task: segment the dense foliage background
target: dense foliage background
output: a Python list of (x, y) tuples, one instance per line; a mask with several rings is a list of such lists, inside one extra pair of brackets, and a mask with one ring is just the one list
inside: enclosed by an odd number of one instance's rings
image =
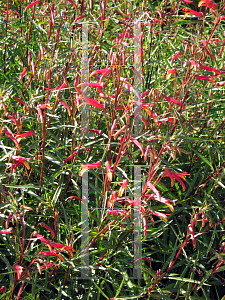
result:
[[(1, 115), (0, 140), (0, 241), (0, 299), (148, 299), (225, 299), (224, 276), (225, 262), (224, 217), (224, 129), (225, 119), (224, 82), (225, 8), (224, 1), (213, 2), (209, 0), (195, 1), (128, 1), (14, 0), (0, 1), (0, 111)], [(82, 178), (88, 174), (89, 188), (89, 279), (80, 279), (82, 249), (81, 245), (82, 229)], [(142, 279), (132, 279), (134, 258), (133, 251), (134, 212), (139, 201), (142, 229)], [(135, 99), (137, 78), (139, 83), (139, 103), (142, 113), (142, 120), (140, 132), (135, 135)], [(88, 80), (82, 72), (84, 57), (84, 23), (88, 30)], [(134, 166), (141, 166), (141, 199), (135, 199)], [(140, 73), (135, 68), (135, 38), (141, 49), (137, 54)], [(140, 24), (140, 36), (134, 36), (134, 24)]]

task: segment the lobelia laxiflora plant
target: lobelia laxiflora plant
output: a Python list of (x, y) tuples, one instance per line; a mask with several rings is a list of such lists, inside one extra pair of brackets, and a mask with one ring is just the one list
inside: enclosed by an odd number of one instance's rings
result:
[[(1, 120), (0, 135), (2, 152), (1, 157), (0, 207), (1, 211), (0, 245), (0, 258), (4, 264), (0, 290), (10, 299), (23, 297), (72, 299), (76, 298), (113, 299), (159, 296), (175, 298), (202, 297), (197, 293), (200, 288), (206, 293), (205, 282), (215, 283), (215, 277), (224, 265), (224, 261), (218, 253), (223, 236), (214, 231), (211, 242), (206, 234), (224, 222), (223, 211), (216, 197), (222, 198), (224, 158), (223, 141), (221, 133), (224, 128), (224, 107), (216, 91), (223, 92), (223, 47), (224, 39), (222, 35), (224, 6), (217, 5), (210, 0), (200, 1), (197, 6), (191, 1), (164, 1), (155, 7), (152, 3), (135, 1), (79, 1), (8, 1), (0, 4), (2, 47), (1, 54), (0, 97)], [(143, 281), (131, 280), (133, 264), (133, 212), (138, 207), (142, 215), (143, 241)], [(84, 249), (81, 241), (82, 209), (82, 176), (88, 178), (89, 189), (89, 238)], [(92, 276), (90, 282), (79, 278), (81, 269), (80, 260), (89, 251), (89, 271)], [(84, 28), (81, 24), (88, 21), (88, 80), (84, 75)], [(134, 175), (134, 166), (141, 166), (141, 198), (135, 198)], [(134, 135), (137, 115), (135, 101), (138, 96), (141, 113), (141, 126), (138, 134)], [(135, 36), (134, 24), (138, 19), (141, 23), (140, 36)], [(136, 57), (140, 59), (141, 73), (135, 69)], [(181, 284), (173, 283), (171, 268)], [(200, 268), (204, 274), (197, 277), (192, 271)], [(141, 92), (136, 85), (136, 79), (143, 84)], [(211, 268), (210, 261), (214, 259), (218, 260)], [(140, 47), (135, 54), (135, 41)], [(195, 248), (200, 254), (196, 256)]]

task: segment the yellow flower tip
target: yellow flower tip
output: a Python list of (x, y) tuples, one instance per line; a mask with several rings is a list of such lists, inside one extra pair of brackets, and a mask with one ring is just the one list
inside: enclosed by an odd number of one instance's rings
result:
[(166, 204), (170, 209), (173, 213), (174, 209), (172, 205), (173, 204), (167, 203)]
[(83, 167), (81, 171), (79, 172), (79, 176), (81, 176), (82, 177), (84, 173), (89, 169), (84, 167)]
[(23, 161), (23, 163), (28, 170), (30, 170), (30, 167), (28, 162), (27, 161)]
[(166, 223), (167, 221), (167, 217), (161, 216), (160, 216)]

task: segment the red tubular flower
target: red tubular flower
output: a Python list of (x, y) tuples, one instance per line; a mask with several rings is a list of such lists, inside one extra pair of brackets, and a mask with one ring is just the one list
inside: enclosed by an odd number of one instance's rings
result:
[(165, 99), (170, 103), (171, 102), (172, 102), (181, 106), (185, 108), (185, 105), (184, 104), (180, 102), (175, 99), (169, 97), (164, 94)]
[(144, 155), (144, 159), (146, 162), (148, 154), (150, 149), (150, 145), (147, 145)]
[(151, 182), (149, 181), (147, 184), (150, 189), (155, 193), (158, 200), (159, 201), (161, 202), (161, 196), (159, 192)]
[(27, 69), (26, 66), (20, 76), (19, 81), (21, 82), (23, 77), (24, 77), (27, 72)]
[(15, 137), (14, 139), (14, 136), (5, 128), (4, 127), (4, 131), (7, 136), (16, 144), (19, 150), (21, 150), (20, 144), (19, 143)]
[(44, 227), (46, 230), (50, 231), (54, 239), (55, 235), (55, 234), (53, 230), (47, 225), (43, 222), (40, 223), (42, 227)]
[(60, 86), (55, 89), (56, 90), (58, 91), (56, 97), (57, 100), (62, 89), (66, 88), (67, 87), (66, 83), (63, 82)]
[(128, 218), (129, 216), (129, 210), (128, 212), (123, 210), (124, 209), (120, 209), (114, 210), (108, 209), (107, 212), (109, 214), (119, 215), (123, 215)]
[(146, 196), (150, 196), (155, 200), (165, 204), (169, 207), (172, 212), (174, 211), (174, 209), (171, 203), (171, 202), (174, 203), (176, 203), (174, 202), (178, 200), (176, 199), (172, 200), (162, 197), (161, 196), (161, 200), (159, 199), (157, 195), (144, 195)]
[(111, 166), (109, 161), (106, 161), (105, 163), (107, 174), (106, 173), (107, 179), (107, 180), (111, 182), (112, 180), (112, 175)]
[(161, 218), (167, 222), (167, 218), (166, 214), (161, 213), (156, 211), (149, 210), (149, 214), (150, 213)]
[(197, 63), (192, 59), (190, 59), (190, 63), (194, 66), (194, 70), (197, 71), (198, 67)]
[(7, 219), (5, 223), (5, 227), (8, 229), (9, 222), (11, 219), (13, 215), (11, 212), (8, 217), (7, 218)]
[(110, 71), (110, 68), (103, 68), (105, 69), (96, 70), (91, 73), (89, 77), (91, 77), (95, 75), (100, 73), (104, 73)]
[(79, 176), (82, 176), (88, 169), (92, 169), (97, 167), (101, 167), (102, 165), (101, 161), (98, 161), (98, 162), (90, 164), (85, 165), (81, 163), (82, 169), (79, 174)]
[(175, 125), (174, 121), (173, 123), (174, 118), (175, 117), (167, 117), (169, 118), (165, 118), (158, 120), (158, 123), (161, 123), (170, 122), (174, 124)]
[(113, 192), (108, 201), (107, 206), (110, 210), (111, 209), (115, 200), (117, 197), (117, 193), (115, 192)]
[(15, 160), (19, 162), (19, 164), (23, 164), (29, 171), (30, 169), (30, 167), (28, 162), (26, 161), (33, 158), (32, 157), (28, 158), (18, 157), (20, 156), (11, 155), (11, 157), (14, 161)]
[(194, 248), (196, 248), (196, 242), (193, 229), (192, 225), (189, 225), (188, 228), (188, 232), (191, 236), (191, 237), (193, 244)]
[(118, 130), (114, 135), (114, 140), (116, 140), (116, 138), (126, 127), (127, 126), (122, 126), (124, 127), (120, 127), (122, 128)]
[(198, 7), (204, 6), (208, 8), (210, 8), (210, 10), (215, 10), (215, 9), (217, 6), (218, 5), (214, 3), (210, 0), (201, 0), (198, 5)]
[(51, 246), (54, 247), (67, 250), (67, 251), (71, 250), (76, 252), (76, 251), (73, 247), (59, 243), (55, 242), (53, 242), (52, 241)]
[(186, 12), (184, 16), (184, 20), (188, 14), (191, 14), (199, 17), (203, 17), (203, 12), (198, 12), (188, 8), (183, 8), (184, 12), (185, 10)]
[(88, 103), (88, 104), (93, 106), (104, 110), (105, 108), (105, 104), (103, 104), (98, 101), (88, 97), (86, 95), (82, 94), (83, 95), (79, 96), (79, 99), (83, 99), (85, 101), (79, 105), (78, 109), (80, 110), (80, 106), (84, 105), (84, 104)]
[(147, 222), (146, 217), (143, 217), (143, 221), (144, 233), (145, 238), (146, 237), (147, 231)]
[(7, 234), (12, 232), (13, 228), (11, 227), (12, 228), (4, 229), (0, 230), (0, 234)]
[(172, 59), (170, 63), (171, 67), (175, 59), (177, 59), (181, 54), (181, 53), (179, 50)]
[(51, 9), (50, 13), (52, 24), (55, 25), (55, 20), (53, 11)]
[(75, 7), (76, 11), (78, 11), (78, 9), (75, 3), (71, 0), (66, 0), (69, 2)]
[(206, 66), (199, 64), (199, 68), (209, 71), (217, 73), (217, 74), (221, 75), (221, 72), (218, 70), (217, 69)]
[(60, 258), (63, 262), (65, 261), (63, 257), (61, 255), (57, 254), (57, 253), (55, 250), (51, 252), (49, 251), (44, 251), (39, 253), (39, 254), (44, 256), (45, 257), (55, 256)]
[(14, 99), (20, 103), (24, 105), (26, 105), (26, 103), (20, 99), (14, 96), (13, 99)]
[(32, 135), (35, 133), (34, 130), (31, 130), (31, 131), (21, 134), (15, 134), (17, 137), (19, 139)]
[(6, 292), (6, 288), (7, 287), (3, 286), (0, 288), (0, 292), (4, 292), (2, 293)]
[(48, 246), (51, 252), (53, 251), (52, 248), (51, 244), (42, 236), (35, 231), (33, 232), (35, 233), (33, 233), (36, 238), (39, 239)]
[(39, 0), (38, 0), (31, 2), (24, 10), (24, 12), (31, 7), (35, 6), (36, 5), (41, 1)]
[(21, 265), (17, 264), (16, 265), (15, 263), (14, 268), (17, 272), (17, 278), (19, 281), (22, 275), (23, 267)]
[(62, 103), (66, 108), (68, 111), (70, 117), (72, 113), (69, 107), (66, 103), (66, 102), (61, 99), (59, 99), (60, 103)]
[(126, 178), (123, 182), (123, 183), (119, 190), (119, 197), (121, 197), (122, 196), (125, 189), (129, 183), (129, 182)]
[(104, 84), (103, 82), (95, 82), (91, 83), (85, 82), (87, 83), (81, 83), (76, 87), (80, 88), (82, 86), (94, 87), (98, 87), (102, 88)]
[(176, 173), (166, 168), (165, 171), (165, 177), (169, 177), (171, 180), (171, 185), (173, 188), (174, 184), (174, 178), (180, 183), (183, 189), (184, 192), (185, 190), (185, 186), (183, 182), (180, 178), (180, 177), (184, 180), (185, 180), (185, 176), (189, 175), (189, 174), (185, 172), (183, 173)]
[(166, 79), (169, 79), (171, 76), (171, 74), (175, 73), (176, 76), (177, 73), (176, 68), (172, 68), (174, 69), (171, 69), (167, 72)]
[(131, 137), (132, 140), (135, 145), (141, 150), (142, 156), (144, 156), (145, 155), (144, 150), (142, 146), (135, 138)]
[(111, 129), (111, 138), (113, 135), (113, 133), (115, 129), (116, 125), (116, 118), (113, 122)]

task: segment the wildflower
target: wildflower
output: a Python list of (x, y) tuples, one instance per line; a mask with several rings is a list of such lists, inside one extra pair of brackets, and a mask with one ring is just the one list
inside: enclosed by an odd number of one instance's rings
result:
[(198, 3), (198, 7), (204, 6), (208, 8), (210, 8), (210, 10), (215, 10), (215, 9), (217, 5), (218, 4), (213, 3), (211, 0), (202, 0)]
[(221, 75), (221, 72), (218, 70), (217, 69), (206, 66), (199, 64), (199, 68), (209, 71), (217, 73), (220, 75)]
[(70, 108), (69, 107), (66, 103), (66, 102), (61, 99), (59, 99), (60, 103), (62, 103), (66, 108), (68, 111), (70, 117), (72, 113)]
[(18, 157), (20, 156), (11, 155), (11, 158), (14, 160), (18, 161), (18, 163), (16, 163), (16, 167), (18, 164), (23, 164), (29, 171), (30, 169), (30, 167), (28, 162), (26, 161), (33, 158), (32, 157), (28, 158)]
[(35, 133), (34, 130), (31, 130), (31, 131), (21, 134), (15, 134), (19, 140), (23, 138), (34, 134)]
[(39, 223), (41, 224), (41, 226), (45, 228), (45, 229), (50, 231), (54, 239), (55, 235), (55, 234), (53, 230), (43, 222)]
[(203, 17), (203, 12), (198, 12), (193, 10), (189, 8), (183, 8), (184, 12), (185, 10), (186, 12), (184, 16), (184, 20), (188, 14), (191, 14), (199, 17)]
[(167, 218), (166, 214), (161, 213), (157, 211), (155, 211), (149, 210), (149, 214), (150, 213), (161, 218), (165, 221), (167, 222)]
[(75, 251), (76, 253), (76, 251), (73, 247), (59, 243), (55, 242), (53, 242), (52, 241), (51, 246), (54, 247), (62, 249), (65, 249), (69, 251), (70, 250)]
[(163, 197), (162, 196), (160, 200), (157, 195), (145, 195), (145, 197), (147, 196), (151, 196), (153, 199), (165, 204), (169, 207), (172, 212), (174, 211), (174, 209), (171, 203), (171, 202), (174, 203), (176, 203), (174, 202), (178, 200), (177, 199), (171, 200)]
[(14, 142), (15, 142), (15, 143), (17, 146), (20, 151), (21, 149), (20, 145), (16, 138), (13, 138), (15, 137), (11, 134), (13, 133), (11, 133), (5, 128), (3, 129), (6, 135), (8, 135), (9, 138)]
[(111, 129), (111, 138), (112, 136), (116, 126), (116, 118), (113, 122)]
[(24, 77), (27, 72), (27, 69), (26, 66), (20, 76), (19, 81), (21, 82), (23, 77)]
[(143, 221), (144, 233), (145, 238), (146, 237), (147, 231), (147, 222), (146, 217), (143, 217)]
[(123, 193), (129, 182), (126, 178), (123, 182), (123, 183), (120, 188), (119, 191), (119, 195), (120, 197), (124, 194)]
[(112, 210), (108, 209), (107, 212), (109, 214), (119, 215), (123, 215), (128, 218), (129, 216), (129, 210), (128, 212), (123, 210), (123, 209)]
[(102, 73), (109, 72), (110, 70), (110, 68), (103, 68), (105, 69), (96, 70), (91, 73), (89, 77), (91, 77), (97, 74)]
[(189, 225), (188, 228), (188, 232), (191, 236), (191, 237), (193, 244), (194, 248), (196, 248), (196, 242), (193, 229), (192, 225)]
[(107, 172), (107, 176), (106, 174), (107, 178), (107, 180), (111, 182), (112, 180), (112, 175), (111, 166), (109, 161), (106, 161), (105, 164)]
[(172, 76), (170, 75), (174, 73), (176, 76), (177, 72), (176, 68), (172, 68), (174, 69), (171, 69), (167, 72), (166, 79), (168, 79)]
[(173, 121), (174, 117), (167, 117), (169, 118), (165, 118), (158, 120), (158, 123), (164, 123), (169, 121), (170, 122), (174, 124), (175, 126), (175, 123)]
[(6, 292), (6, 288), (7, 287), (3, 286), (0, 288), (0, 292), (4, 292), (2, 293)]
[(103, 104), (99, 102), (98, 101), (88, 97), (86, 95), (82, 94), (83, 95), (79, 96), (79, 99), (83, 99), (85, 101), (79, 105), (78, 108), (79, 109), (81, 108), (79, 107), (85, 104), (88, 103), (88, 104), (101, 109), (105, 109), (105, 104)]
[(101, 161), (98, 161), (98, 162), (90, 164), (85, 165), (81, 163), (82, 169), (79, 174), (79, 176), (82, 176), (88, 169), (92, 169), (97, 167), (101, 167), (102, 165)]
[(22, 275), (23, 267), (21, 265), (17, 264), (16, 265), (15, 263), (14, 268), (17, 272), (17, 278), (19, 281)]
[(172, 102), (181, 106), (185, 108), (185, 105), (184, 104), (180, 102), (175, 99), (169, 97), (164, 94), (165, 99), (170, 103), (171, 102)]
[(7, 218), (7, 219), (5, 223), (5, 227), (8, 229), (9, 222), (11, 219), (13, 215), (11, 212), (8, 217)]
[(132, 140), (135, 145), (141, 150), (142, 156), (144, 156), (145, 155), (144, 150), (142, 146), (135, 138), (131, 137)]
[(175, 59), (177, 59), (181, 54), (181, 53), (179, 50), (172, 59), (170, 63), (171, 67)]
[(43, 115), (41, 109), (42, 108), (47, 108), (52, 109), (50, 105), (48, 104), (39, 104), (37, 107), (37, 109), (41, 123), (43, 123)]
[(66, 83), (63, 82), (60, 86), (55, 89), (58, 91), (56, 97), (57, 100), (62, 89), (66, 88), (67, 87)]
[(144, 155), (144, 159), (146, 162), (148, 154), (150, 149), (150, 145), (147, 145)]
[(24, 10), (24, 12), (29, 8), (34, 6), (40, 2), (40, 0), (38, 0), (31, 2)]
[(190, 63), (194, 66), (194, 70), (197, 71), (198, 67), (197, 63), (192, 59), (190, 59)]
[(11, 227), (12, 228), (4, 229), (0, 230), (0, 234), (7, 234), (12, 232), (13, 228)]
[(52, 252), (48, 251), (44, 251), (39, 253), (41, 255), (45, 257), (55, 256), (60, 258), (63, 262), (65, 261), (63, 257), (61, 255), (57, 254), (57, 251), (53, 250)]
[(75, 3), (71, 0), (66, 0), (69, 2), (75, 7), (76, 11), (78, 11), (78, 9)]
[(212, 81), (212, 79), (219, 77), (217, 76), (207, 76), (195, 75), (195, 78), (198, 79), (203, 80)]
[(91, 83), (85, 82), (87, 83), (81, 83), (77, 86), (78, 88), (82, 86), (94, 87), (98, 87), (101, 88), (105, 85), (104, 84), (103, 82), (98, 82), (100, 83), (96, 82)]
[(116, 138), (126, 127), (127, 126), (122, 126), (124, 127), (120, 127), (122, 128), (118, 130), (114, 135), (114, 140), (116, 140)]
[(181, 179), (185, 180), (185, 176), (189, 175), (189, 174), (185, 172), (183, 173), (176, 173), (172, 171), (170, 171), (167, 167), (165, 170), (165, 177), (169, 177), (171, 180), (171, 185), (173, 188), (174, 184), (174, 178), (180, 183), (183, 189), (184, 192), (185, 190), (185, 186), (183, 182), (180, 178), (183, 178)]
[(47, 241), (44, 237), (37, 233), (37, 231), (34, 231), (33, 234), (37, 239), (39, 239), (48, 246), (51, 252), (53, 251), (52, 248), (51, 244)]
[(111, 209), (115, 200), (117, 197), (117, 193), (115, 192), (113, 192), (108, 201), (107, 206), (107, 207)]
[(149, 181), (147, 184), (150, 189), (155, 193), (158, 200), (159, 201), (161, 202), (161, 195), (160, 194), (153, 184)]

